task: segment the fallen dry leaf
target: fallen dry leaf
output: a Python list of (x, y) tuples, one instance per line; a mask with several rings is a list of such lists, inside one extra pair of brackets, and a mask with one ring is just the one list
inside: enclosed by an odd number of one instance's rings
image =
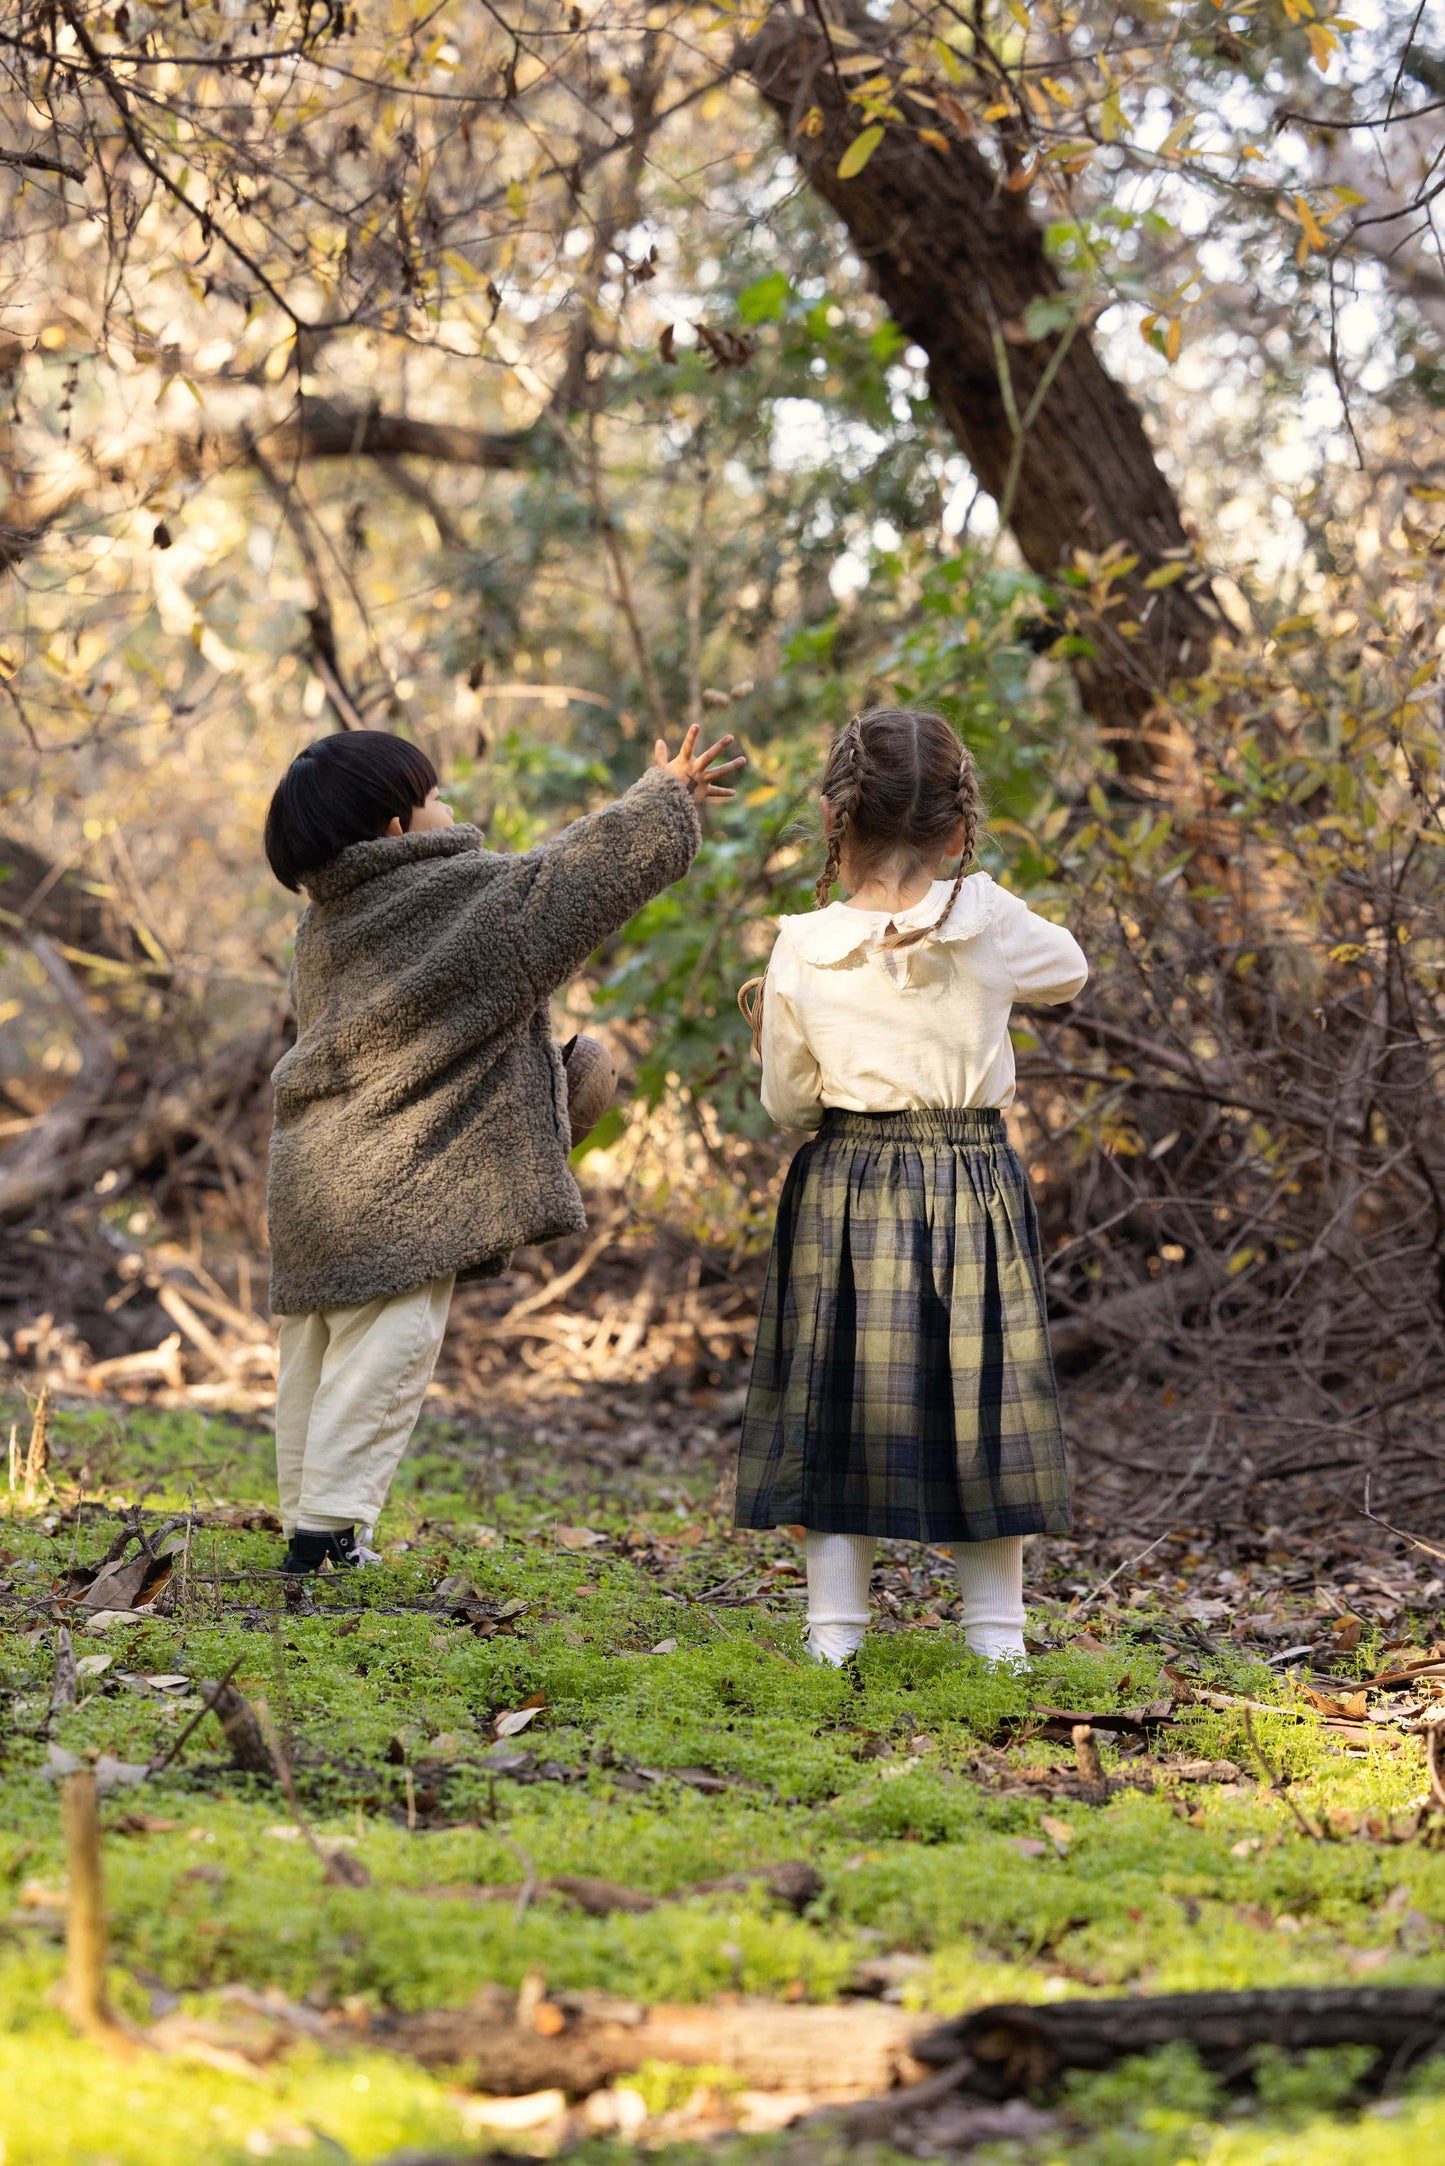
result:
[(541, 1710), (535, 1706), (503, 1711), (494, 1717), (492, 1728), (494, 1738), (501, 1739), (512, 1737), (526, 1729)]
[(1303, 1695), (1322, 1714), (1331, 1719), (1360, 1720), (1366, 1716), (1368, 1705), (1368, 1695), (1364, 1689), (1342, 1697), (1336, 1697), (1305, 1686)]
[(555, 1538), (558, 1545), (570, 1551), (578, 1551), (596, 1547), (603, 1544), (607, 1539), (606, 1535), (586, 1527), (558, 1525), (555, 1529)]
[(1043, 1815), (1039, 1824), (1061, 1852), (1066, 1852), (1074, 1837), (1074, 1830), (1071, 1824), (1049, 1815)]

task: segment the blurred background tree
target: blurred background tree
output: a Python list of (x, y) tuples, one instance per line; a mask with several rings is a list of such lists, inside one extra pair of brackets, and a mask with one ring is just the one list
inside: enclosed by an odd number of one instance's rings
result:
[[(743, 735), (753, 767), (688, 885), (644, 911), (570, 1003), (616, 1033), (631, 1087), (591, 1158), (591, 1175), (732, 1270), (762, 1239), (779, 1154), (757, 1110), (734, 991), (812, 884), (811, 786), (831, 729), (870, 699), (927, 699), (967, 730), (990, 794), (989, 865), (1051, 907), (1085, 912), (1101, 968), (1087, 1008), (1033, 1045), (1032, 1125), (1066, 1354), (1099, 1437), (1130, 1394), (1170, 1392), (1168, 1465), (1209, 1435), (1236, 1472), (1251, 1414), (1221, 1374), (1260, 1316), (1292, 1318), (1259, 1370), (1278, 1378), (1343, 1314), (1281, 1259), (1327, 1251), (1336, 1279), (1377, 1223), (1412, 1229), (1369, 1281), (1344, 1369), (1379, 1355), (1364, 1317), (1401, 1302), (1396, 1375), (1310, 1403), (1342, 1464), (1382, 1448), (1381, 1391), (1424, 1431), (1441, 1382), (1439, 649), (1445, 64), (1416, 5), (1140, 0), (1129, 6), (831, 0), (781, 7), (185, 0), (152, 7), (12, 0), (0, 11), (3, 467), (4, 992), (0, 1300), (28, 1361), (65, 1336), (74, 1376), (175, 1339), (163, 1388), (189, 1389), (212, 1355), (157, 1290), (161, 1245), (181, 1235), (237, 1315), (259, 1303), (266, 1073), (284, 1041), (292, 901), (268, 882), (257, 845), (267, 792), (300, 745), (327, 727), (395, 727), (422, 741), (496, 847), (517, 847), (627, 783), (657, 732), (712, 718)], [(1330, 1058), (1303, 1088), (1297, 1016), (1320, 1013)], [(1289, 1142), (1274, 1116), (1309, 1099), (1320, 1119)], [(1238, 1147), (1249, 1100), (1272, 1110), (1264, 1141)], [(1408, 1078), (1371, 1083), (1410, 1038)], [(1327, 1079), (1351, 1077), (1343, 1127)]]

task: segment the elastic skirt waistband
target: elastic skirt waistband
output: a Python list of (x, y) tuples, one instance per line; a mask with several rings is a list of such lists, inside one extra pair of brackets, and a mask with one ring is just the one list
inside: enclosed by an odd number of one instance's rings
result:
[(968, 1109), (932, 1109), (868, 1113), (828, 1108), (818, 1131), (820, 1138), (931, 1143), (997, 1144), (1006, 1138), (1002, 1113), (996, 1108)]

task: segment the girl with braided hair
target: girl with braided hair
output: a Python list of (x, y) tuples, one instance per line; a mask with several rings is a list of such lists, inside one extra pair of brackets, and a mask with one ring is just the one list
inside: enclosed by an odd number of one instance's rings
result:
[[(1068, 1480), (1050, 1352), (1036, 1220), (1025, 1174), (1002, 1125), (1016, 1082), (1008, 1024), (1014, 1002), (1062, 1003), (1082, 990), (1088, 967), (1075, 939), (971, 866), (979, 827), (979, 795), (972, 757), (944, 718), (922, 710), (878, 709), (853, 719), (831, 745), (819, 793), (828, 850), (812, 914), (782, 917), (771, 961), (751, 1007), (762, 1063), (762, 1103), (779, 1125), (815, 1132), (793, 1158), (780, 1204), (742, 1430), (736, 1520), (749, 1528), (799, 1523), (806, 1528), (809, 1652), (837, 1667), (863, 1644), (875, 1541), (880, 1535), (951, 1546), (958, 1572), (966, 1646), (989, 1661), (1023, 1662), (1022, 1546), (1028, 1533), (1069, 1531)], [(835, 880), (848, 899), (828, 900)]]

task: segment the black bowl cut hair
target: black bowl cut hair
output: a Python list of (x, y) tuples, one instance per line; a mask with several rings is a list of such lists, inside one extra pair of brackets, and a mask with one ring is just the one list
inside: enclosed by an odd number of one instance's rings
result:
[(342, 731), (307, 745), (289, 767), (271, 798), (265, 826), (265, 854), (273, 874), (288, 890), (297, 891), (306, 878), (353, 844), (382, 836), (394, 816), (406, 832), (413, 811), (423, 805), (439, 781), (432, 762), (418, 747), (385, 731)]

